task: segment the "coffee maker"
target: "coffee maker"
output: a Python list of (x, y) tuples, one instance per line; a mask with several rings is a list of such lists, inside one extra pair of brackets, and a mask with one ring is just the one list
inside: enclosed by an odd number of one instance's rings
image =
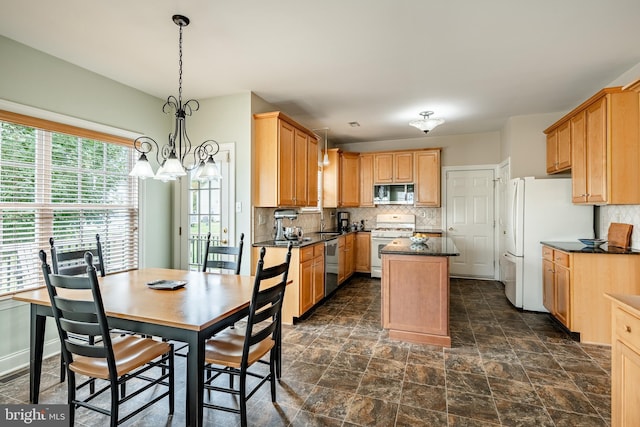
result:
[(338, 231), (344, 232), (348, 232), (350, 228), (350, 216), (349, 212), (341, 211), (342, 212), (337, 212), (337, 227)]

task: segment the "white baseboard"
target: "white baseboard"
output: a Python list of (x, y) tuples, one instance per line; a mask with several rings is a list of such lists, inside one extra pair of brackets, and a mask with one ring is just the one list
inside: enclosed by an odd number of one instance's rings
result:
[[(28, 347), (26, 349), (4, 356), (0, 358), (0, 377), (2, 377), (25, 368), (29, 369), (30, 359), (30, 351)], [(60, 343), (59, 338), (57, 338), (44, 342), (43, 359), (60, 353)]]

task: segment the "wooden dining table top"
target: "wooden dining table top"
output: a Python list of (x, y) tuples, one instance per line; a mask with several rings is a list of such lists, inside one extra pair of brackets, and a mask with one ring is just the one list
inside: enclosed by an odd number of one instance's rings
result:
[[(145, 268), (98, 277), (106, 316), (111, 317), (158, 324), (196, 331), (202, 330), (240, 311), (248, 308), (254, 283), (254, 277), (250, 276), (155, 268)], [(13, 294), (13, 299), (23, 302), (51, 306), (47, 289), (43, 288)], [(147, 283), (158, 280), (187, 281), (184, 287), (173, 290), (159, 290), (148, 288)], [(65, 289), (59, 289), (58, 294), (64, 297)], [(81, 294), (76, 294), (76, 298), (81, 299)], [(91, 296), (88, 289), (87, 296)]]

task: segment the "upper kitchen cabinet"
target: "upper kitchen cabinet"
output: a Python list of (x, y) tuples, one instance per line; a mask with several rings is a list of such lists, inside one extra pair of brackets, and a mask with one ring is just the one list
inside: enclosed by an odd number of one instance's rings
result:
[(374, 196), (373, 192), (374, 186), (374, 154), (360, 154), (360, 207), (374, 207)]
[(572, 201), (577, 204), (640, 204), (640, 168), (640, 109), (638, 92), (627, 90), (623, 91), (620, 87), (603, 89), (575, 109), (544, 132), (549, 131), (561, 124), (568, 123), (571, 143)]
[(548, 174), (552, 174), (569, 170), (572, 166), (571, 161), (571, 129), (569, 121), (567, 121), (554, 128), (547, 133), (546, 170)]
[(414, 202), (415, 206), (428, 207), (439, 207), (441, 202), (440, 193), (440, 149), (431, 149), (427, 150), (414, 152), (415, 168), (415, 187)]
[(269, 207), (317, 206), (317, 176), (318, 140), (315, 134), (281, 112), (254, 114), (254, 130), (255, 134), (254, 147), (255, 156), (254, 185), (254, 206)]
[(374, 156), (374, 184), (403, 183), (413, 183), (414, 179), (413, 170), (413, 152), (397, 152), (395, 153), (376, 153)]
[(339, 149), (329, 149), (327, 152), (329, 159), (329, 165), (324, 166), (323, 171), (323, 207), (329, 208), (350, 207), (358, 207), (360, 204), (360, 158), (359, 153), (343, 152)]

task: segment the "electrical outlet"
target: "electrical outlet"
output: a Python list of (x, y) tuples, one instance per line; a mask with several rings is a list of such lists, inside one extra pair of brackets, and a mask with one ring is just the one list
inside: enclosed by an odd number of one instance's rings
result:
[(258, 217), (258, 225), (262, 225), (266, 224), (266, 220), (264, 215), (263, 214), (259, 214)]

